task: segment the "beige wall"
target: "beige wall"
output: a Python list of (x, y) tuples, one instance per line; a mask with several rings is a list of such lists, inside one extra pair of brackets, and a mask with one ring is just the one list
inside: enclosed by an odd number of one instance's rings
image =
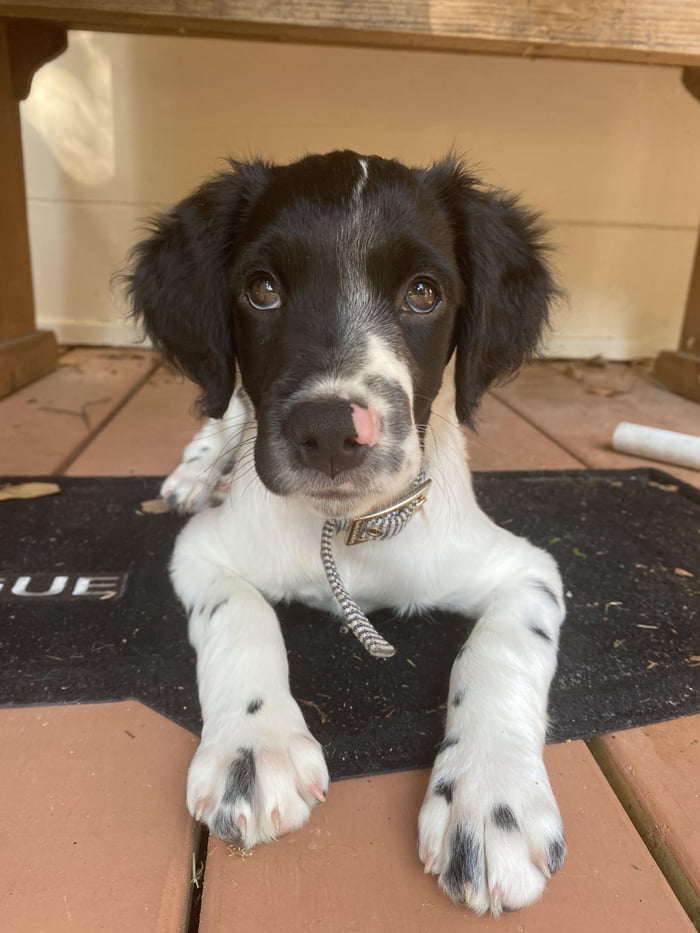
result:
[(700, 107), (681, 87), (678, 69), (381, 50), (73, 33), (68, 53), (41, 70), (22, 112), (36, 296), (40, 326), (53, 327), (64, 342), (122, 343), (133, 337), (118, 297), (109, 293), (109, 279), (138, 235), (139, 218), (182, 197), (229, 154), (287, 160), (304, 152), (347, 147), (425, 164), (453, 147), (467, 154), (486, 181), (523, 193), (525, 201), (545, 211), (554, 230), (561, 279), (571, 295), (569, 305), (558, 312), (549, 351), (554, 355), (630, 357), (676, 346), (697, 234), (700, 181)]

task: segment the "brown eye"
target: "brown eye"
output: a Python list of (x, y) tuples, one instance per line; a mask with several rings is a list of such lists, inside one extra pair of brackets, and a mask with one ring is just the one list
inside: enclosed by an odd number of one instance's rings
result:
[(247, 291), (246, 296), (251, 306), (257, 310), (274, 310), (281, 307), (281, 296), (276, 282), (272, 277), (261, 275), (251, 281)]
[(431, 281), (422, 279), (417, 279), (410, 285), (405, 294), (403, 308), (414, 312), (423, 314), (432, 312), (436, 308), (440, 301), (440, 296), (436, 286)]

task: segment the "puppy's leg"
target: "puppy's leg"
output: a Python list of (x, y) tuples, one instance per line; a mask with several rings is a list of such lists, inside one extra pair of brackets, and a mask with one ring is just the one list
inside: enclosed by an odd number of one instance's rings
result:
[(542, 759), (548, 690), (555, 670), (559, 629), (564, 617), (562, 586), (554, 561), (545, 553), (520, 540), (508, 577), (499, 582), (485, 601), (485, 609), (453, 665), (449, 688), (446, 733), (435, 763), (419, 821), (419, 854), (427, 871), (438, 875), (441, 888), (457, 903), (467, 904), (478, 913), (517, 909), (537, 899), (564, 859), (565, 847), (560, 816)]
[(188, 513), (200, 511), (220, 498), (226, 485), (226, 476), (231, 473), (245, 427), (250, 415), (244, 396), (236, 391), (222, 419), (208, 419), (192, 440), (184, 449), (181, 463), (162, 483), (160, 494), (171, 510)]
[(275, 611), (251, 584), (203, 556), (206, 544), (191, 522), (179, 538), (172, 566), (173, 582), (189, 613), (191, 640), (197, 652), (198, 685), (203, 719), (202, 740), (189, 769), (186, 801), (193, 817), (204, 821), (219, 838), (250, 847), (297, 828), (307, 819), (314, 804), (325, 799), (329, 778), (322, 750), (308, 730), (302, 714), (289, 689), (287, 656)]

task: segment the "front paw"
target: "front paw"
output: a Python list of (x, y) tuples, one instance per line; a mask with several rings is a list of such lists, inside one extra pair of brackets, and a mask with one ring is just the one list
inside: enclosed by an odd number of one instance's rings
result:
[(533, 755), (487, 753), (480, 757), (465, 739), (455, 742), (448, 739), (436, 762), (419, 818), (419, 855), (426, 871), (438, 875), (440, 887), (456, 903), (465, 904), (479, 914), (490, 910), (495, 915), (523, 907), (539, 898), (547, 880), (561, 867), (566, 850), (559, 813), (542, 760)]
[(215, 467), (200, 460), (181, 463), (166, 479), (161, 486), (160, 495), (170, 510), (185, 514), (195, 513), (202, 510), (211, 504), (221, 501), (221, 494), (219, 489), (220, 473)]
[(223, 840), (250, 848), (259, 843), (270, 841), (302, 825), (317, 802), (325, 800), (329, 781), (328, 772), (321, 747), (308, 732), (295, 732), (281, 740), (279, 733), (254, 737), (242, 735), (240, 744), (233, 743), (228, 735), (224, 744), (210, 743), (200, 745), (190, 767), (188, 778), (188, 808), (195, 818), (205, 822), (213, 833)]

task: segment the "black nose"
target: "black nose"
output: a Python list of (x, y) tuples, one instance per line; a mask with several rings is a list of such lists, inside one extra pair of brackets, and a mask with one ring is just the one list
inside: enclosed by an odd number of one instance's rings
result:
[(363, 461), (367, 451), (367, 445), (357, 444), (356, 433), (350, 402), (339, 400), (319, 400), (301, 403), (292, 410), (287, 425), (288, 435), (302, 464), (322, 472), (333, 478), (339, 473), (357, 466)]

